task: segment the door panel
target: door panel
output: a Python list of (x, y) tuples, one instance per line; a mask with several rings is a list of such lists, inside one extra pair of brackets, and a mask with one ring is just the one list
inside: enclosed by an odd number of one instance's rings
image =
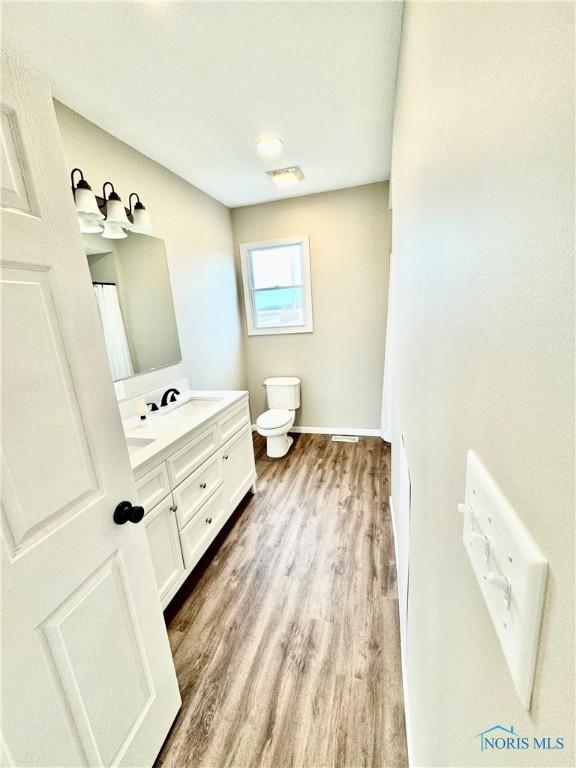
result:
[(15, 112), (2, 103), (0, 107), (2, 138), (0, 146), (1, 192), (1, 207), (35, 215), (34, 198), (32, 188), (32, 182), (26, 162)]
[[(117, 762), (128, 745), (130, 735), (150, 707), (154, 694), (153, 686), (141, 638), (137, 632), (138, 624), (131, 598), (127, 574), (120, 553), (118, 552), (76, 589), (43, 625), (53, 661), (55, 679), (61, 682), (64, 695), (85, 752), (95, 764), (110, 765)], [(94, 663), (98, 664), (98, 685), (94, 685)], [(107, 631), (103, 633), (100, 626), (104, 618), (107, 623)]]
[(97, 492), (96, 474), (75, 392), (66, 349), (59, 326), (50, 284), (50, 270), (40, 266), (22, 266), (1, 269), (2, 301), (3, 356), (6, 363), (2, 381), (4, 468), (13, 492), (4, 507), (4, 531), (14, 555), (25, 544), (35, 540), (56, 525), (61, 525), (63, 517), (82, 504), (86, 504)]
[(115, 525), (111, 516), (117, 503), (126, 499), (136, 502), (136, 491), (105, 351), (101, 328), (68, 182), (49, 85), (2, 54), (1, 155), (3, 174), (1, 201), (2, 253), (0, 286), (2, 303), (2, 544), (2, 755), (17, 766), (152, 765), (181, 703), (144, 526)]

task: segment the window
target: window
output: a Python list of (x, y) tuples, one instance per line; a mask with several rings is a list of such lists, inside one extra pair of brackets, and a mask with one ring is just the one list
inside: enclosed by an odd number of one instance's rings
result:
[(248, 334), (254, 335), (313, 332), (313, 326), (310, 277), (310, 268), (308, 236), (256, 243), (240, 244)]

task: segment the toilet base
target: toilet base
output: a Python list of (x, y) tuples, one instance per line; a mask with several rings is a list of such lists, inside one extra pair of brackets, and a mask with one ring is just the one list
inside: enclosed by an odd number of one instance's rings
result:
[(267, 436), (267, 444), (266, 448), (268, 457), (275, 458), (279, 458), (285, 456), (288, 452), (293, 442), (293, 438), (287, 434), (272, 436)]

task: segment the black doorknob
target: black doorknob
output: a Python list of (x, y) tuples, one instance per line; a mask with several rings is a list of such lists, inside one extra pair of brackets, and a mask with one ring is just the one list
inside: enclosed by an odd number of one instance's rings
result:
[(123, 501), (119, 503), (115, 509), (113, 517), (115, 524), (122, 525), (129, 521), (135, 524), (139, 523), (144, 518), (144, 508), (141, 506), (134, 506), (128, 501)]

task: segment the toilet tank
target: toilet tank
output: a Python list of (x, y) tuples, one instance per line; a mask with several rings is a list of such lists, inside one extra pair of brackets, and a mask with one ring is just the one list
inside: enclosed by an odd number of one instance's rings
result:
[(296, 410), (300, 405), (300, 379), (296, 377), (272, 377), (267, 379), (263, 382), (266, 388), (268, 408), (272, 409), (279, 409)]

